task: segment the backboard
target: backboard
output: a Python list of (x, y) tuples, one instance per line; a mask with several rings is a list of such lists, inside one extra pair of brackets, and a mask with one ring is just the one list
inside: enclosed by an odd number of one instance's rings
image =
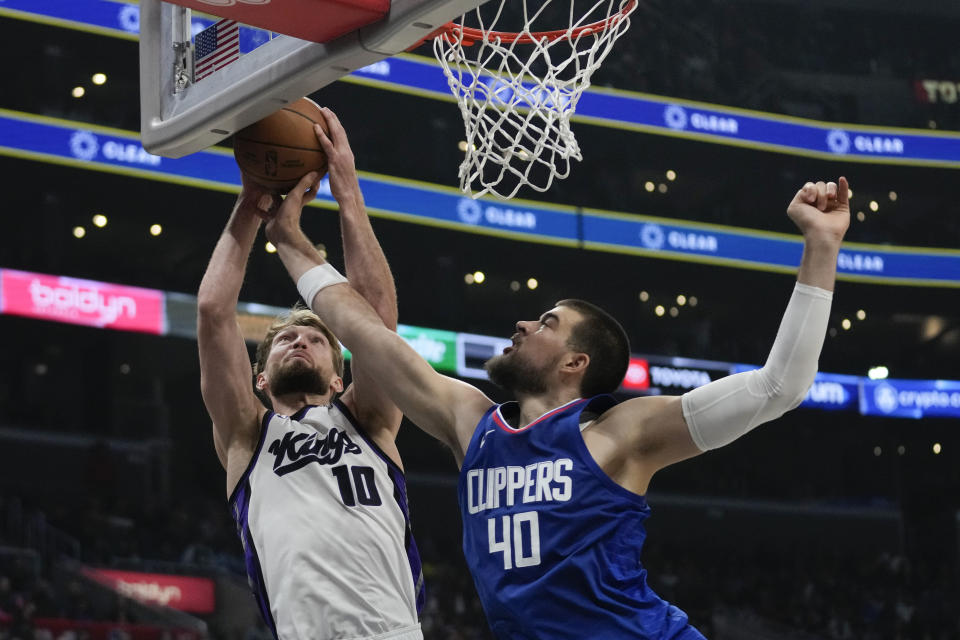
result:
[[(207, 148), (246, 126), (353, 71), (406, 50), (449, 21), (480, 4), (486, 0), (392, 0), (385, 17), (321, 44), (283, 35), (275, 36), (229, 65), (214, 72), (197, 83), (193, 79), (193, 44), (191, 40), (191, 9), (159, 0), (140, 0), (140, 71), (141, 135), (145, 149), (153, 154), (176, 158)], [(218, 9), (236, 4), (235, 0), (218, 0), (209, 3), (211, 13), (216, 14)], [(240, 0), (244, 4), (269, 5), (271, 0)], [(323, 20), (322, 14), (311, 19)]]

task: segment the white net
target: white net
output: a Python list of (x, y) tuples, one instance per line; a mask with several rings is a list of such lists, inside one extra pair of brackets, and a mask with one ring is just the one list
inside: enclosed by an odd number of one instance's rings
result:
[(637, 0), (493, 0), (461, 18), (461, 23), (434, 39), (434, 50), (460, 106), (465, 125), (465, 158), (459, 167), (460, 189), (476, 198), (489, 193), (504, 199), (512, 198), (525, 184), (540, 192), (549, 189), (554, 179), (569, 176), (571, 160), (583, 160), (570, 121), (582, 92), (590, 86), (590, 77), (611, 51), (613, 44), (629, 28), (629, 14), (637, 7)]

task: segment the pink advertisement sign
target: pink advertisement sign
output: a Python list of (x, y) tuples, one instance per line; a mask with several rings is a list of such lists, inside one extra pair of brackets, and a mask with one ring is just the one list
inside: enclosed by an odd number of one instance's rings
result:
[(57, 276), (4, 269), (0, 271), (0, 313), (9, 314), (60, 322), (120, 330), (135, 331), (161, 335), (165, 332), (164, 296), (163, 291)]
[(215, 585), (213, 580), (206, 578), (176, 575), (145, 573), (92, 568), (85, 568), (84, 573), (91, 578), (113, 589), (122, 595), (147, 603), (194, 613), (207, 614), (213, 613), (215, 609)]

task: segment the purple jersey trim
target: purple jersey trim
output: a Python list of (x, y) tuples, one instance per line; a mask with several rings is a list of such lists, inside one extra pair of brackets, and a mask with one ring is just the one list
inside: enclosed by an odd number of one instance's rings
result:
[(337, 398), (333, 403), (341, 412), (370, 447), (388, 465), (388, 474), (394, 486), (393, 497), (403, 513), (405, 521), (405, 546), (413, 577), (416, 599), (417, 613), (421, 613), (425, 598), (425, 593), (422, 569), (422, 564), (417, 546), (413, 537), (404, 471), (367, 435), (365, 430), (344, 403)]
[(244, 559), (248, 577), (248, 581), (263, 619), (275, 640), (279, 640), (275, 622), (273, 618), (258, 553), (248, 523), (248, 512), (250, 500), (251, 488), (248, 477), (238, 486), (241, 490), (236, 493), (236, 501), (234, 505), (233, 513), (244, 552)]
[(261, 421), (258, 443), (249, 463), (230, 496), (228, 499), (228, 504), (233, 504), (241, 487), (246, 483), (258, 459), (266, 438), (267, 428), (269, 421), (275, 413), (267, 409)]

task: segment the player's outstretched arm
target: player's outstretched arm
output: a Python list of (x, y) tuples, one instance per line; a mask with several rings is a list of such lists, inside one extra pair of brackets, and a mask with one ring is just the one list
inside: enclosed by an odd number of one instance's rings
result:
[(244, 179), (244, 185), (230, 218), (215, 248), (198, 290), (198, 341), (201, 375), (201, 391), (204, 402), (213, 422), (214, 443), (218, 457), (227, 472), (227, 494), (231, 492), (253, 454), (260, 420), (265, 410), (252, 391), (250, 361), (236, 318), (236, 307), (248, 260), (261, 220), (259, 216), (274, 207), (274, 196)]
[[(279, 256), (307, 302), (356, 357), (374, 365), (368, 371), (401, 411), (421, 428), (451, 447), (457, 460), (461, 461), (479, 418), (493, 404), (483, 393), (468, 384), (440, 375), (399, 336), (385, 327), (379, 315), (359, 293), (329, 267), (300, 228), (301, 207), (315, 196), (317, 176), (313, 174), (304, 177), (299, 186), (288, 194), (277, 213), (266, 225), (267, 236), (277, 248)], [(324, 269), (313, 271), (322, 264)]]
[(804, 236), (804, 252), (795, 287), (767, 361), (762, 369), (729, 376), (694, 390), (681, 397), (645, 398), (628, 401), (609, 412), (610, 429), (630, 443), (640, 462), (636, 467), (635, 484), (644, 493), (650, 478), (660, 468), (729, 443), (761, 424), (774, 419), (799, 405), (814, 380), (829, 318), (839, 250), (849, 222), (848, 183), (842, 176), (837, 183), (807, 183), (793, 198), (787, 212)]
[[(355, 167), (354, 156), (345, 130), (337, 117), (330, 109), (324, 108), (323, 113), (329, 128), (329, 137), (319, 125), (314, 126), (315, 133), (326, 154), (328, 161), (330, 190), (339, 207), (346, 275), (354, 289), (370, 303), (388, 329), (396, 331), (398, 315), (395, 283), (386, 258), (376, 237), (367, 214)], [(352, 383), (341, 399), (368, 429), (392, 431), (390, 438), (394, 438), (402, 417), (399, 410), (368, 372), (371, 363), (354, 353), (351, 362)]]

